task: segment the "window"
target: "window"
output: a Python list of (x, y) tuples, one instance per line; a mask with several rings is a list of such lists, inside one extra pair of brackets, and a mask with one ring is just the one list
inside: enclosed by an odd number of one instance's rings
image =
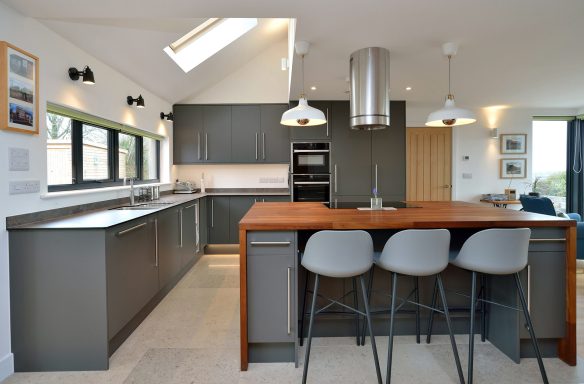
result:
[(565, 212), (566, 208), (566, 182), (567, 140), (567, 121), (533, 121), (533, 173), (533, 178), (530, 182), (531, 191), (540, 193), (541, 196), (549, 197), (552, 201), (556, 210)]
[(123, 185), (124, 179), (129, 178), (144, 182), (159, 181), (159, 162), (160, 144), (159, 140), (141, 135), (134, 132), (125, 132), (112, 127), (106, 123), (100, 124), (99, 119), (95, 118), (98, 122), (88, 122), (81, 118), (69, 117), (63, 114), (47, 111), (47, 150), (48, 184), (49, 192), (76, 189), (97, 188), (110, 186)]

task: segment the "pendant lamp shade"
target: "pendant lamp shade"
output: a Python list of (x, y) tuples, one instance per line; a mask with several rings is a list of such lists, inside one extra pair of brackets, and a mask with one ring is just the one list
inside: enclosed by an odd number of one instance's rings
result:
[(426, 126), (437, 127), (444, 127), (464, 125), (476, 122), (476, 117), (471, 111), (461, 108), (456, 107), (455, 103), (453, 98), (448, 98), (445, 103), (442, 109), (430, 113), (425, 124)]
[(324, 113), (320, 110), (309, 106), (305, 98), (300, 98), (298, 106), (295, 107), (284, 112), (281, 119), (281, 124), (288, 126), (312, 126), (324, 124), (326, 123), (326, 119)]
[(437, 127), (444, 127), (457, 126), (469, 124), (476, 122), (476, 118), (473, 112), (465, 109), (456, 107), (453, 94), (451, 92), (451, 87), (450, 70), (452, 57), (456, 55), (458, 47), (455, 43), (445, 43), (442, 48), (443, 50), (443, 54), (448, 57), (448, 94), (443, 108), (430, 113), (425, 124), (426, 126)]
[(299, 100), (299, 105), (284, 112), (281, 119), (281, 124), (287, 126), (313, 126), (325, 124), (327, 121), (323, 112), (320, 110), (309, 106), (305, 96), (304, 87), (304, 56), (309, 52), (310, 45), (307, 41), (299, 41), (295, 43), (295, 52), (301, 56), (302, 64), (302, 93)]

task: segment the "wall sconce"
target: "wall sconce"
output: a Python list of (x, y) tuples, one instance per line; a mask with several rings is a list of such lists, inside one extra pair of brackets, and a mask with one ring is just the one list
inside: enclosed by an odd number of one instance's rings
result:
[(490, 138), (495, 139), (497, 139), (499, 137), (498, 130), (497, 128), (493, 128), (489, 130), (491, 131), (490, 132), (489, 134)]
[(80, 76), (84, 77), (83, 78), (82, 82), (85, 84), (89, 84), (91, 85), (95, 84), (94, 74), (93, 73), (89, 66), (85, 66), (84, 70), (83, 71), (79, 71), (79, 70), (73, 67), (69, 68), (68, 73), (71, 80), (75, 81), (79, 80)]
[(168, 121), (174, 121), (174, 117), (172, 112), (167, 113), (169, 114), (165, 114), (162, 112), (160, 113), (160, 117), (163, 121), (165, 117)]
[(141, 94), (140, 94), (138, 98), (134, 98), (131, 96), (127, 96), (127, 102), (129, 106), (133, 105), (133, 102), (137, 102), (136, 103), (137, 108), (144, 108), (145, 106), (144, 99)]

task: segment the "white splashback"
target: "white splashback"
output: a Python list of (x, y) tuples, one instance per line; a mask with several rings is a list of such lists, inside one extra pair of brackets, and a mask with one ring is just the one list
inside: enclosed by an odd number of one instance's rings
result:
[(194, 181), (198, 188), (200, 186), (200, 180), (204, 172), (205, 184), (206, 188), (289, 188), (289, 164), (221, 164), (219, 165), (174, 165), (174, 173), (179, 180), (183, 180)]

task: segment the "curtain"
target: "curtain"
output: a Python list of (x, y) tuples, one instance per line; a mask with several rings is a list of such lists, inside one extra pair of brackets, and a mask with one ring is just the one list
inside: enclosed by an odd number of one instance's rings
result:
[(566, 178), (567, 200), (567, 212), (578, 213), (584, 217), (584, 166), (583, 162), (584, 156), (584, 120), (580, 119), (575, 119), (568, 122), (567, 155), (567, 171)]

